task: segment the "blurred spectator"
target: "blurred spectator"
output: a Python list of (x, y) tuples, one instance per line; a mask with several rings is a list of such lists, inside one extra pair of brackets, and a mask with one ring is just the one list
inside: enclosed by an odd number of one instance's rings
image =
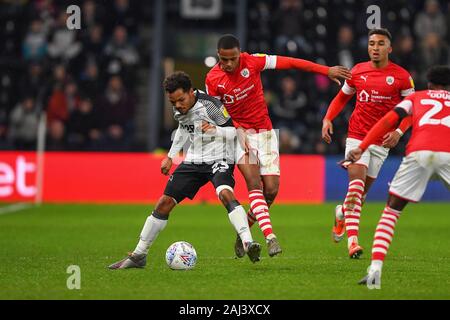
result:
[(30, 26), (29, 31), (25, 37), (22, 47), (22, 53), (25, 60), (34, 60), (39, 61), (44, 59), (47, 52), (47, 35), (44, 29), (42, 21), (38, 19), (36, 19), (31, 22)]
[(336, 52), (335, 57), (336, 55), (337, 61), (334, 63), (336, 64), (344, 66), (350, 69), (357, 63), (359, 63), (358, 58), (356, 55), (358, 51), (356, 46), (354, 44), (354, 36), (351, 26), (345, 25), (339, 28), (337, 41)]
[(115, 25), (120, 25), (124, 26), (129, 34), (133, 37), (137, 32), (137, 23), (136, 25), (137, 18), (137, 14), (134, 9), (135, 7), (131, 5), (129, 0), (114, 0), (114, 5), (113, 3), (109, 26), (109, 30), (112, 31)]
[(125, 88), (122, 80), (120, 76), (113, 76), (109, 81), (106, 89), (104, 93), (100, 98), (98, 104), (98, 112), (101, 116), (101, 127), (104, 131), (106, 137), (105, 141), (107, 149), (114, 150), (124, 150), (129, 146), (130, 140), (133, 130), (132, 119), (134, 115), (135, 105), (135, 100)]
[(32, 61), (28, 67), (28, 72), (24, 75), (20, 81), (20, 92), (22, 96), (28, 94), (32, 96), (37, 97), (45, 92), (45, 83), (44, 78), (45, 80), (44, 72), (42, 64), (36, 61)]
[(66, 25), (66, 21), (68, 16), (65, 12), (61, 12), (58, 17), (52, 36), (52, 40), (48, 46), (48, 50), (50, 57), (55, 59), (59, 59), (59, 61), (67, 62), (75, 58), (80, 52), (82, 48), (81, 43), (77, 41), (76, 36), (76, 30), (69, 30)]
[(79, 107), (72, 112), (69, 119), (67, 130), (67, 139), (70, 150), (92, 150), (97, 148), (100, 143), (101, 133), (99, 129), (99, 121), (93, 109), (92, 99), (87, 98), (83, 98), (80, 103)]
[(102, 88), (101, 84), (103, 81), (99, 74), (99, 70), (98, 66), (95, 61), (96, 60), (92, 60), (87, 62), (86, 66), (80, 76), (80, 88), (84, 95), (85, 95), (91, 99), (95, 99)]
[(445, 18), (442, 12), (438, 0), (426, 0), (425, 5), (424, 12), (420, 12), (417, 16), (414, 25), (415, 34), (419, 39), (419, 41), (424, 41), (428, 34), (433, 33), (438, 37), (438, 40), (441, 40), (445, 38), (447, 28), (446, 27)]
[(393, 60), (398, 64), (407, 70), (411, 75), (413, 79), (417, 79), (419, 77), (418, 72), (418, 67), (420, 64), (420, 58), (417, 52), (420, 49), (415, 46), (414, 40), (412, 36), (408, 34), (402, 35), (393, 43)]
[(61, 151), (66, 149), (65, 132), (66, 131), (65, 126), (63, 122), (58, 120), (54, 120), (49, 124), (48, 129), (46, 140), (46, 150), (53, 151)]
[(112, 58), (117, 58), (121, 60), (126, 66), (132, 66), (138, 63), (139, 57), (136, 48), (129, 42), (128, 35), (127, 31), (125, 27), (118, 25), (114, 30), (113, 38), (111, 40), (107, 45), (105, 49), (105, 54)]
[(279, 144), (280, 152), (283, 153), (296, 153), (300, 150), (297, 149), (300, 147), (301, 143), (300, 139), (290, 130), (286, 128), (282, 128), (279, 132)]
[(312, 47), (308, 42), (304, 35), (303, 15), (302, 11), (303, 3), (301, 0), (281, 0), (280, 7), (275, 11), (272, 24), (276, 35), (275, 38), (275, 48), (277, 53), (281, 54), (307, 56), (312, 54)]
[[(426, 35), (421, 44), (420, 50), (420, 54), (421, 60), (424, 66), (440, 65), (444, 65), (449, 63), (449, 51), (448, 47), (444, 41), (435, 33), (430, 33)], [(426, 72), (427, 68), (422, 68), (421, 80), (425, 82)]]
[(15, 148), (20, 149), (29, 150), (34, 148), (36, 141), (39, 116), (35, 103), (35, 99), (31, 96), (27, 96), (13, 109), (10, 115), (8, 131), (8, 138), (9, 140)]
[(55, 85), (53, 93), (49, 100), (47, 111), (47, 122), (50, 129), (54, 121), (60, 122), (64, 126), (68, 120), (71, 113), (78, 107), (80, 102), (80, 98), (77, 91), (77, 86), (75, 82), (69, 82), (63, 87), (58, 86), (60, 85)]
[(82, 11), (81, 9), (82, 14), (83, 28), (85, 28), (89, 30), (89, 31), (94, 27), (103, 22), (104, 15), (101, 9), (97, 5), (94, 0), (85, 0), (82, 6)]
[(277, 100), (271, 106), (271, 112), (273, 116), (273, 119), (277, 126), (281, 128), (283, 127), (287, 128), (300, 127), (296, 120), (301, 118), (304, 111), (307, 105), (308, 99), (305, 93), (297, 89), (297, 83), (293, 77), (289, 76), (286, 76), (281, 79), (281, 91)]

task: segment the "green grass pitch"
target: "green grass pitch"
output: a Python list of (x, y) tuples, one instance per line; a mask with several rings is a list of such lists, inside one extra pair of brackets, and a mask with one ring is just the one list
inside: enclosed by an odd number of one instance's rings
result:
[[(284, 251), (282, 255), (270, 259), (264, 244), (261, 262), (252, 264), (247, 257), (238, 260), (233, 257), (234, 233), (224, 208), (210, 205), (179, 205), (172, 214), (168, 225), (151, 248), (146, 269), (109, 270), (105, 267), (134, 249), (145, 218), (151, 211), (151, 206), (104, 205), (46, 205), (0, 216), (0, 299), (224, 299), (228, 300), (257, 299), (450, 299), (450, 203), (434, 204), (428, 203), (409, 205), (401, 217), (384, 267), (381, 290), (370, 290), (355, 283), (364, 275), (370, 260), (370, 251), (374, 230), (383, 208), (384, 203), (367, 203), (364, 208), (361, 224), (360, 241), (366, 251), (360, 260), (348, 259), (345, 241), (336, 245), (331, 239), (331, 228), (335, 203), (321, 205), (275, 205), (271, 211), (273, 225)], [(170, 244), (182, 239), (193, 244), (198, 254), (197, 266), (191, 271), (171, 271), (165, 263), (165, 251)], [(66, 281), (70, 275), (66, 272), (69, 265), (79, 265), (81, 272), (81, 290), (67, 290)], [(252, 230), (255, 238), (262, 243), (263, 237), (258, 227), (254, 226)]]

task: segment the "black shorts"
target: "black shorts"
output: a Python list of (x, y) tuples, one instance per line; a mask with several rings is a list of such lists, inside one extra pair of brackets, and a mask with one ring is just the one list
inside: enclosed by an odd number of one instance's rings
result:
[(214, 186), (216, 188), (222, 185), (227, 185), (234, 189), (235, 183), (233, 174), (234, 168), (234, 164), (229, 164), (225, 161), (221, 161), (210, 164), (201, 164), (181, 163), (170, 177), (163, 194), (174, 198), (179, 203), (187, 197), (192, 200), (200, 188), (210, 181)]

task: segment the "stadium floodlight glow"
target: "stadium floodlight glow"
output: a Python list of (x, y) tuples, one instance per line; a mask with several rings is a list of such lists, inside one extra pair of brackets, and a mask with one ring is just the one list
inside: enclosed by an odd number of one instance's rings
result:
[(206, 66), (211, 68), (212, 67), (217, 63), (217, 59), (216, 58), (212, 56), (209, 56), (205, 58), (204, 62)]

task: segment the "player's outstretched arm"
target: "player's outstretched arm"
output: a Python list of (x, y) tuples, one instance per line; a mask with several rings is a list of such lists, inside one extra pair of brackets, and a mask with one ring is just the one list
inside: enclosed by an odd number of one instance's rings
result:
[(339, 79), (343, 79), (346, 80), (351, 79), (351, 74), (350, 70), (342, 66), (338, 66), (330, 67), (321, 65), (307, 60), (289, 57), (281, 56), (276, 56), (276, 69), (295, 69), (322, 74), (328, 76), (332, 80), (340, 85), (341, 85)]
[(341, 90), (338, 94), (332, 101), (323, 120), (322, 132), (322, 136), (323, 140), (327, 143), (331, 143), (332, 139), (330, 138), (333, 133), (333, 127), (332, 122), (335, 117), (341, 112), (353, 95), (347, 95)]
[[(372, 144), (378, 139), (383, 136), (389, 131), (394, 129), (403, 113), (407, 113), (403, 109), (397, 108), (389, 112), (374, 125), (360, 144), (358, 149), (360, 149), (361, 153), (363, 152)], [(352, 161), (356, 161), (360, 158), (355, 157), (359, 152), (349, 152), (348, 160)]]

